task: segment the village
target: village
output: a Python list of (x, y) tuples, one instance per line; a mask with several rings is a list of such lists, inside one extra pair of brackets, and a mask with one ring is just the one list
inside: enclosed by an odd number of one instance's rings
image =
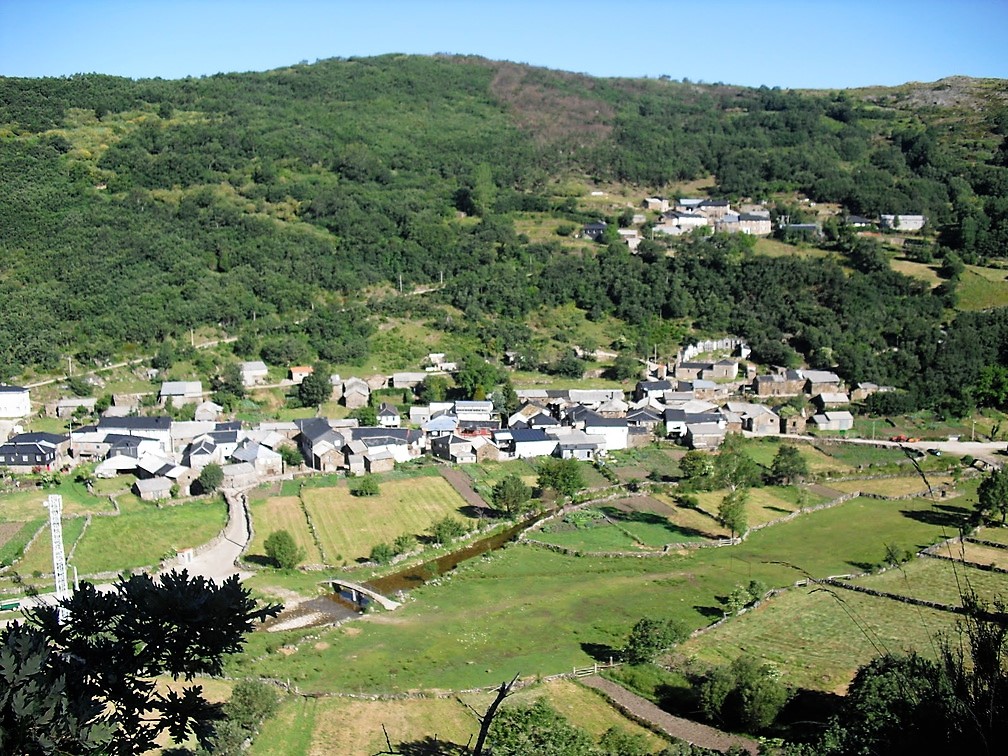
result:
[[(598, 462), (610, 452), (644, 446), (665, 438), (690, 449), (714, 450), (730, 432), (763, 436), (852, 431), (854, 419), (849, 406), (886, 387), (862, 383), (850, 389), (831, 371), (775, 368), (762, 372), (749, 358), (749, 347), (736, 337), (697, 343), (683, 349), (671, 363), (646, 363), (647, 376), (631, 388), (516, 388), (519, 407), (509, 414), (488, 398), (412, 404), (404, 415), (394, 403), (375, 402), (377, 425), (363, 427), (357, 419), (316, 417), (286, 421), (263, 421), (252, 427), (222, 416), (222, 408), (208, 399), (200, 381), (163, 381), (155, 405), (144, 414), (138, 396), (117, 396), (95, 423), (73, 427), (73, 417), (94, 409), (94, 397), (67, 397), (42, 410), (71, 421), (68, 434), (25, 431), (20, 422), (33, 414), (29, 388), (0, 386), (0, 417), (9, 430), (0, 450), (0, 465), (15, 474), (65, 470), (87, 463), (93, 464), (95, 477), (136, 476), (132, 488), (141, 499), (153, 501), (200, 493), (199, 475), (208, 464), (222, 466), (224, 488), (245, 489), (296, 471), (359, 475), (385, 472), (424, 455), (450, 464), (467, 464), (549, 456)], [(332, 398), (351, 410), (372, 404), (372, 393), (388, 387), (413, 393), (430, 375), (449, 375), (459, 368), (442, 354), (430, 354), (422, 371), (364, 378), (331, 376)], [(241, 364), (242, 380), (249, 392), (266, 383), (268, 367), (255, 360)], [(163, 407), (194, 404), (193, 420), (172, 420)], [(286, 385), (297, 385), (313, 370), (310, 366), (290, 368)], [(290, 464), (295, 446), (304, 460), (303, 465)]]
[[(652, 213), (651, 235), (679, 236), (703, 229), (711, 232), (734, 233), (763, 237), (770, 236), (776, 230), (786, 237), (814, 240), (823, 237), (822, 222), (794, 222), (786, 215), (778, 218), (775, 225), (766, 203), (744, 203), (736, 210), (728, 200), (720, 200), (703, 197), (682, 197), (675, 199), (654, 196), (643, 198), (642, 209)], [(885, 232), (922, 232), (927, 222), (926, 216), (919, 214), (881, 214), (877, 220), (844, 213), (840, 218), (842, 224), (859, 231), (878, 230)], [(648, 222), (648, 216), (642, 213), (635, 213), (629, 217), (632, 225), (617, 229), (618, 238), (634, 253), (645, 238), (638, 227)], [(605, 237), (608, 225), (604, 220), (597, 220), (583, 225), (581, 233), (583, 238), (599, 241)], [(810, 209), (814, 209), (814, 203), (810, 203)]]

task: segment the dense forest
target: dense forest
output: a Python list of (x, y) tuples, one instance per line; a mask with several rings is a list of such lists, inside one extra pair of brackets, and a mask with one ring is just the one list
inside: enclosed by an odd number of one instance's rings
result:
[[(57, 368), (68, 355), (91, 365), (209, 324), (240, 336), (239, 352), (278, 364), (319, 359), (344, 365), (366, 358), (375, 312), (388, 311), (434, 319), (438, 307), (465, 317), (441, 317), (439, 327), (476, 336), (491, 359), (531, 343), (526, 318), (536, 309), (573, 303), (591, 319), (618, 317), (637, 352), (699, 333), (734, 332), (749, 339), (764, 362), (834, 367), (850, 380), (872, 380), (908, 389), (886, 402), (960, 412), (974, 405), (1008, 403), (1008, 314), (1000, 311), (956, 315), (956, 283), (964, 263), (997, 263), (1008, 247), (1008, 85), (956, 79), (928, 87), (833, 92), (799, 92), (656, 80), (607, 80), (474, 58), (386, 56), (366, 59), (336, 59), (271, 71), (168, 81), (85, 75), (47, 79), (0, 79), (0, 379)], [(567, 179), (630, 184), (646, 192), (713, 175), (714, 195), (738, 201), (789, 191), (863, 215), (925, 213), (945, 280), (935, 290), (891, 271), (878, 243), (829, 228), (826, 258), (755, 256), (747, 239), (715, 236), (644, 246), (636, 256), (614, 242), (576, 253), (557, 242), (532, 241), (515, 231), (515, 217), (532, 213), (573, 225), (593, 219), (564, 188)], [(415, 305), (374, 293), (441, 282), (420, 314)], [(927, 98), (954, 89), (954, 105), (935, 105)]]

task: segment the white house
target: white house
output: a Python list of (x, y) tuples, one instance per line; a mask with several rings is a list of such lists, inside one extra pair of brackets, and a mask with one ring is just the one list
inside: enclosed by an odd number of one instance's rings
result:
[(161, 386), (159, 394), (159, 399), (162, 405), (171, 400), (175, 406), (192, 403), (197, 404), (202, 401), (202, 385), (200, 381), (164, 381)]
[(25, 417), (31, 414), (30, 396), (27, 388), (9, 385), (0, 384), (0, 418), (18, 418)]
[(886, 230), (913, 231), (920, 231), (924, 226), (926, 222), (926, 216), (917, 214), (884, 214), (880, 216), (880, 226)]
[(241, 363), (241, 374), (244, 387), (250, 387), (256, 385), (265, 383), (268, 376), (268, 369), (264, 362), (260, 361), (249, 361)]

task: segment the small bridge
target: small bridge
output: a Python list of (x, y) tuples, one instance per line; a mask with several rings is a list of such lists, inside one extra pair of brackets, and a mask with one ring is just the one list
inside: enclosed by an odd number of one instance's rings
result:
[(390, 599), (374, 591), (359, 584), (344, 580), (331, 579), (324, 582), (329, 584), (334, 592), (339, 593), (349, 593), (350, 600), (355, 603), (359, 603), (359, 596), (365, 596), (377, 602), (386, 610), (393, 610), (401, 606), (401, 603)]

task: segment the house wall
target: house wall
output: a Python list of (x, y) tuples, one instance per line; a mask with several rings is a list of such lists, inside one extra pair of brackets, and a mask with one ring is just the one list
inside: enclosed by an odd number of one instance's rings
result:
[(0, 418), (19, 418), (27, 416), (31, 414), (30, 396), (28, 390), (23, 391), (0, 391)]

